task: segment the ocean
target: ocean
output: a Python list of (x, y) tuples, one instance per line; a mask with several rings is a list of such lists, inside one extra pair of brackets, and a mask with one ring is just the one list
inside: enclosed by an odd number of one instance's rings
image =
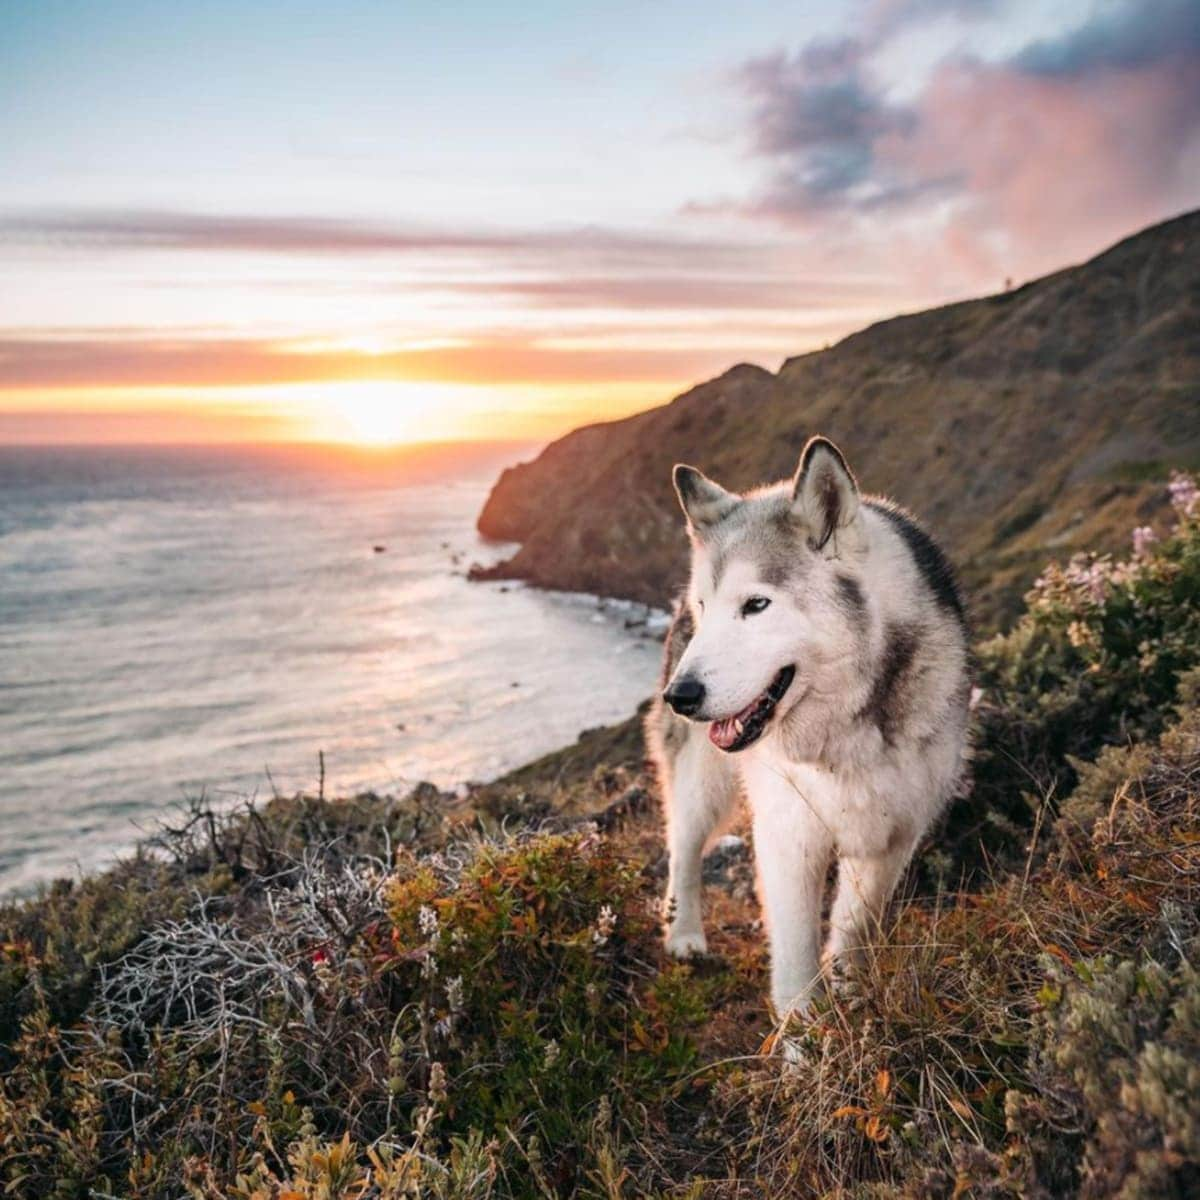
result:
[(519, 447), (492, 445), (372, 451), (314, 447), (218, 448), (0, 448), (0, 894), (28, 892), (44, 881), (96, 869), (122, 853), (184, 797), (204, 794), (218, 803), (317, 786), (319, 751), (325, 755), (326, 793), (399, 792), (426, 778), (445, 788), (494, 776), (574, 739), (583, 729), (626, 717), (654, 685), (661, 647), (637, 625), (644, 612), (593, 598), (466, 580), (470, 563), (493, 561), (515, 549), (484, 542), (473, 523), (499, 468), (523, 456)]

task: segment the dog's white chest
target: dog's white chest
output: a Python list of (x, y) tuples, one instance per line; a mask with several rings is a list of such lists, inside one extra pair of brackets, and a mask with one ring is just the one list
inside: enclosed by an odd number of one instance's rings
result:
[(807, 828), (824, 833), (841, 854), (856, 857), (869, 857), (887, 852), (899, 827), (911, 823), (897, 797), (876, 772), (831, 770), (819, 764), (793, 761), (777, 750), (771, 738), (745, 755), (743, 778), (749, 803), (755, 812), (768, 808), (798, 830)]

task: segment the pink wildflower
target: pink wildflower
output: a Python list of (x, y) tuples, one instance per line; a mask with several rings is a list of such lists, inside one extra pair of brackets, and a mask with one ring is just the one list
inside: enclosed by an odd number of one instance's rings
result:
[(1093, 603), (1098, 605), (1104, 602), (1109, 586), (1111, 570), (1111, 563), (1107, 556), (1091, 559), (1088, 555), (1081, 553), (1073, 556), (1069, 563), (1065, 572), (1065, 580), (1072, 588), (1081, 593)]
[(1146, 556), (1151, 546), (1159, 540), (1152, 526), (1140, 526), (1134, 528), (1132, 532), (1133, 549), (1135, 557), (1141, 558)]
[(1168, 486), (1168, 492), (1172, 506), (1182, 515), (1189, 516), (1194, 512), (1200, 496), (1200, 492), (1195, 481), (1191, 475), (1180, 471), (1173, 471)]

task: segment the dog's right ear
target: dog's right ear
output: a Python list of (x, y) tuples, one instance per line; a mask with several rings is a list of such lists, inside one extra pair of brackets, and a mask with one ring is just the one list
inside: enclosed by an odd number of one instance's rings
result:
[(735, 507), (739, 500), (738, 496), (727, 491), (709, 479), (699, 470), (684, 464), (675, 464), (673, 471), (673, 482), (681, 505), (691, 530), (698, 535), (717, 523)]
[(838, 447), (826, 437), (814, 436), (805, 445), (792, 485), (793, 509), (809, 528), (811, 545), (815, 549), (836, 557), (838, 552), (837, 537), (839, 530), (847, 530), (854, 525), (860, 509), (860, 499), (856, 481)]

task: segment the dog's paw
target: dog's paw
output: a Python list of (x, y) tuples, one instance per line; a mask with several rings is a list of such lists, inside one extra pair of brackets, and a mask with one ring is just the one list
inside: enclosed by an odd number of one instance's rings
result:
[(801, 1067), (810, 1061), (810, 1053), (807, 1047), (805, 1038), (794, 1033), (783, 1033), (778, 1037), (775, 1047), (777, 1053), (786, 1067), (791, 1068)]
[(665, 939), (665, 949), (670, 956), (679, 959), (686, 959), (707, 954), (707, 941), (703, 931), (690, 931), (670, 930)]

